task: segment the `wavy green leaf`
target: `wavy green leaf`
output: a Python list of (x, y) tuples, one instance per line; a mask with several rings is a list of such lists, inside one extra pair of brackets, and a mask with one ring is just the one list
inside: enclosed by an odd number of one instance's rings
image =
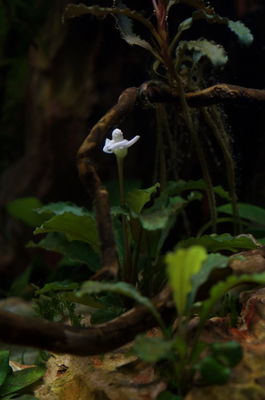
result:
[(143, 335), (138, 335), (135, 340), (133, 344), (133, 349), (138, 356), (140, 358), (145, 361), (150, 362), (155, 362), (159, 361), (163, 359), (169, 359), (172, 357), (173, 349), (173, 342), (160, 337), (150, 337)]
[(77, 292), (77, 296), (82, 296), (85, 294), (94, 294), (104, 292), (111, 292), (126, 296), (134, 300), (143, 305), (151, 312), (158, 322), (159, 322), (160, 326), (163, 326), (163, 323), (159, 314), (153, 304), (148, 298), (143, 296), (131, 285), (125, 282), (108, 283), (92, 281), (86, 281), (81, 287), (81, 289)]
[(158, 183), (146, 189), (135, 189), (129, 192), (126, 197), (126, 202), (131, 211), (135, 213), (140, 213), (145, 205), (149, 202), (153, 194), (155, 194), (160, 185)]
[(29, 368), (18, 371), (7, 377), (4, 383), (0, 388), (0, 396), (4, 396), (16, 393), (18, 391), (30, 385), (40, 379), (45, 373), (45, 368), (43, 367), (35, 367), (33, 368)]
[(203, 247), (199, 246), (194, 246), (187, 249), (178, 249), (173, 252), (167, 253), (165, 257), (165, 261), (167, 265), (167, 271), (169, 279), (169, 283), (171, 287), (173, 292), (173, 296), (176, 306), (178, 312), (181, 316), (185, 313), (187, 304), (187, 298), (192, 290), (192, 276), (200, 271), (202, 267), (203, 263), (207, 257), (206, 251)]
[(94, 272), (100, 268), (100, 262), (98, 254), (92, 250), (90, 246), (86, 243), (79, 241), (68, 241), (64, 233), (50, 232), (42, 240), (37, 243), (30, 241), (27, 245), (28, 248), (41, 248), (49, 251), (56, 252), (63, 255), (66, 258), (64, 259), (75, 263), (87, 265), (90, 270)]
[(221, 297), (229, 290), (235, 286), (244, 283), (255, 283), (259, 285), (265, 285), (265, 273), (261, 273), (259, 274), (255, 274), (249, 275), (245, 274), (240, 276), (232, 275), (230, 276), (224, 281), (219, 282), (211, 288), (210, 292), (210, 296), (207, 300), (203, 302), (202, 308), (200, 312), (200, 323), (201, 325), (206, 321), (210, 314), (214, 306)]
[(68, 240), (72, 241), (73, 240), (84, 242), (89, 244), (95, 252), (99, 252), (99, 241), (97, 229), (95, 220), (93, 216), (89, 215), (84, 215), (80, 216), (69, 212), (64, 213), (59, 215), (56, 215), (47, 221), (46, 221), (39, 227), (34, 230), (34, 234), (37, 234), (51, 232), (60, 232), (65, 234)]
[(228, 25), (229, 29), (234, 33), (235, 33), (239, 40), (243, 45), (249, 45), (253, 42), (254, 38), (250, 30), (243, 22), (239, 21), (233, 21), (229, 20)]
[(205, 235), (198, 238), (192, 237), (188, 239), (178, 242), (178, 248), (187, 248), (194, 245), (204, 246), (209, 252), (215, 252), (223, 250), (227, 250), (233, 252), (235, 252), (242, 249), (249, 250), (257, 248), (256, 244), (249, 237), (245, 236), (240, 236), (234, 237), (227, 233), (219, 235), (214, 234), (210, 235)]

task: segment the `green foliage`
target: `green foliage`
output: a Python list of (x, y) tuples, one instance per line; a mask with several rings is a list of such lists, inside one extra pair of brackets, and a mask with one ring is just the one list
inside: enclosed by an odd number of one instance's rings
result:
[(183, 51), (184, 48), (193, 53), (193, 59), (195, 63), (198, 63), (203, 56), (207, 57), (211, 62), (214, 67), (220, 67), (226, 64), (228, 60), (228, 57), (223, 47), (217, 44), (206, 39), (197, 39), (199, 40), (187, 41), (181, 41), (178, 47), (176, 56), (178, 60), (179, 56), (179, 53)]
[(96, 226), (95, 219), (92, 215), (77, 215), (71, 212), (65, 212), (62, 214), (56, 215), (50, 219), (46, 221), (39, 227), (35, 229), (34, 234), (36, 235), (41, 233), (54, 232), (60, 232), (66, 235), (67, 239), (71, 241), (75, 240), (87, 243), (91, 246), (94, 251), (98, 253), (99, 251), (99, 246), (98, 235)]
[(214, 343), (209, 346), (210, 355), (204, 358), (197, 364), (196, 368), (199, 370), (202, 377), (208, 384), (222, 384), (226, 383), (229, 379), (231, 375), (231, 368), (234, 367), (242, 360), (243, 354), (242, 348), (238, 342), (232, 341), (221, 343)]
[(203, 359), (199, 365), (199, 370), (202, 377), (207, 383), (212, 384), (216, 384), (218, 385), (227, 383), (230, 377), (231, 372), (230, 368), (224, 366), (218, 362), (215, 358), (209, 356), (204, 358)]
[[(253, 205), (245, 203), (238, 203), (238, 209), (239, 215), (241, 218), (260, 225), (264, 225), (265, 227), (265, 211), (263, 208)], [(225, 214), (232, 215), (232, 211), (231, 206), (230, 204), (226, 204), (218, 207), (218, 211)]]
[(173, 352), (173, 342), (159, 337), (150, 337), (142, 335), (138, 335), (133, 345), (133, 349), (138, 356), (143, 360), (149, 362), (157, 362), (164, 359), (171, 359)]
[(32, 248), (41, 248), (50, 251), (56, 252), (62, 254), (64, 257), (64, 262), (68, 261), (72, 262), (76, 264), (83, 264), (87, 265), (90, 270), (94, 272), (98, 270), (100, 265), (99, 256), (88, 244), (77, 240), (71, 241), (67, 239), (65, 234), (56, 232), (52, 232), (45, 235), (47, 236), (37, 243), (30, 241), (27, 245), (27, 247)]
[(146, 189), (133, 189), (135, 190), (129, 192), (126, 197), (126, 202), (131, 212), (138, 214), (142, 211), (143, 207), (151, 200), (152, 195), (156, 193), (160, 185), (158, 183)]
[(202, 267), (203, 261), (207, 258), (207, 254), (204, 248), (198, 246), (194, 246), (186, 250), (184, 249), (180, 249), (166, 255), (165, 260), (167, 264), (167, 270), (169, 278), (169, 283), (173, 291), (173, 295), (177, 310), (180, 316), (185, 313), (187, 302), (187, 295), (191, 292), (192, 288), (191, 277), (199, 271)]
[(69, 319), (72, 326), (80, 326), (81, 322), (81, 316), (76, 313), (76, 304), (67, 298), (67, 294), (66, 294), (60, 290), (70, 290), (69, 288), (77, 287), (75, 286), (77, 285), (64, 282), (53, 282), (53, 283), (45, 285), (44, 288), (39, 290), (40, 293), (42, 289), (45, 294), (36, 293), (38, 297), (34, 299), (34, 309), (37, 315), (45, 319), (52, 321), (65, 321)]
[(250, 45), (253, 41), (253, 36), (250, 30), (240, 21), (233, 21), (229, 20), (228, 22), (228, 26), (231, 31), (235, 33), (240, 41), (243, 45)]
[(245, 250), (251, 250), (257, 248), (257, 246), (252, 239), (246, 236), (242, 236), (234, 237), (227, 233), (219, 235), (214, 234), (210, 235), (205, 235), (201, 237), (197, 238), (189, 238), (179, 242), (178, 245), (179, 248), (187, 248), (196, 245), (205, 247), (209, 251), (215, 252), (218, 251), (225, 250), (229, 251), (234, 252), (244, 249)]
[(228, 264), (229, 258), (220, 254), (216, 253), (217, 254), (209, 254), (207, 258), (203, 261), (201, 268), (196, 274), (192, 275), (191, 280), (191, 284), (192, 290), (191, 290), (188, 302), (189, 303), (189, 307), (191, 307), (196, 297), (197, 292), (200, 286), (202, 286), (208, 279), (212, 271), (217, 268), (226, 268)]
[(235, 286), (244, 283), (255, 283), (260, 285), (265, 284), (265, 273), (258, 274), (254, 274), (250, 275), (245, 274), (240, 276), (231, 275), (224, 281), (219, 282), (213, 286), (210, 291), (210, 296), (207, 300), (203, 302), (202, 308), (200, 312), (200, 323), (201, 325), (206, 321), (210, 314), (214, 306), (221, 297), (229, 290)]
[(25, 391), (24, 390), (31, 385), (40, 379), (44, 375), (45, 371), (45, 367), (40, 367), (28, 368), (14, 372), (9, 365), (9, 351), (1, 350), (0, 353), (0, 398), (4, 400), (10, 399), (14, 397), (24, 400), (34, 400), (34, 397), (26, 394), (18, 397), (21, 390)]
[(24, 198), (20, 198), (13, 201), (7, 204), (6, 208), (9, 214), (14, 217), (20, 220), (33, 227), (40, 225), (44, 220), (44, 218), (38, 214), (39, 213), (35, 210), (42, 206), (40, 200), (35, 197), (26, 197)]
[(243, 356), (243, 352), (242, 348), (239, 343), (238, 343), (234, 341), (228, 341), (230, 342), (219, 343), (215, 343), (211, 344), (210, 349), (212, 354), (215, 358), (217, 360), (225, 365), (229, 367), (233, 367), (235, 366), (242, 360)]
[(28, 368), (15, 372), (10, 375), (9, 374), (0, 388), (0, 396), (14, 395), (21, 390), (29, 386), (37, 381), (44, 375), (45, 371), (45, 367), (36, 367), (32, 368)]
[(151, 312), (158, 322), (161, 327), (165, 326), (164, 325), (161, 318), (159, 314), (152, 303), (148, 298), (143, 296), (131, 285), (125, 282), (108, 283), (93, 281), (84, 282), (81, 288), (77, 294), (79, 296), (86, 294), (92, 294), (104, 292), (111, 292), (119, 294), (130, 298), (143, 305)]

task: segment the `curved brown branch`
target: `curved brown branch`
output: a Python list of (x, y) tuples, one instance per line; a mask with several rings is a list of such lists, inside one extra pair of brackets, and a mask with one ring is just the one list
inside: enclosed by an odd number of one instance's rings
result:
[[(265, 90), (241, 87), (239, 86), (227, 84), (217, 84), (215, 85), (199, 91), (186, 93), (186, 98), (187, 102), (190, 107), (198, 107), (211, 105), (220, 103), (227, 104), (245, 105), (256, 104), (265, 105)], [(180, 97), (176, 90), (172, 89), (162, 82), (158, 81), (148, 81), (141, 85), (139, 89), (139, 96), (143, 101), (147, 101), (151, 103), (163, 102), (176, 103), (180, 103)]]
[[(129, 342), (134, 339), (135, 335), (148, 329), (156, 325), (157, 322), (149, 311), (143, 306), (138, 306), (112, 321), (94, 327), (84, 328), (76, 328), (58, 323), (45, 321), (37, 319), (22, 317), (12, 313), (0, 310), (0, 341), (13, 344), (34, 347), (58, 353), (65, 353), (79, 355), (94, 355), (113, 350)], [(169, 289), (165, 288), (154, 300), (154, 304), (160, 313), (162, 313), (165, 321), (171, 320), (174, 313), (174, 309), (169, 301), (170, 297)]]
[(88, 191), (94, 202), (96, 214), (96, 218), (101, 245), (102, 263), (102, 269), (92, 278), (95, 279), (111, 278), (117, 275), (118, 265), (116, 249), (112, 227), (110, 212), (108, 193), (102, 184), (97, 172), (93, 161), (93, 157), (97, 149), (111, 128), (120, 123), (133, 109), (135, 105), (137, 94), (137, 88), (127, 88), (121, 95), (116, 105), (111, 108), (94, 126), (87, 137), (86, 137), (78, 151), (77, 158), (77, 163), (80, 179)]

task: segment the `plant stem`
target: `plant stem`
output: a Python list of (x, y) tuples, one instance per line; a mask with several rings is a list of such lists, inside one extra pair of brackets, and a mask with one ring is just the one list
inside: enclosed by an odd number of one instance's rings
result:
[[(131, 256), (130, 252), (129, 233), (128, 221), (125, 215), (121, 215), (122, 223), (123, 240), (124, 246), (124, 263), (122, 273), (122, 277), (124, 281), (129, 282), (130, 282), (132, 273), (131, 268)], [(118, 173), (119, 186), (120, 194), (120, 203), (121, 207), (125, 207), (125, 194), (124, 185), (123, 162), (123, 158), (120, 157), (116, 157), (117, 161)]]

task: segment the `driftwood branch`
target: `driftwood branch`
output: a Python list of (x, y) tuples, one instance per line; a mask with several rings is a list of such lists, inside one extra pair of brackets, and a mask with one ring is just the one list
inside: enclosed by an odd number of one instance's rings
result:
[[(186, 98), (187, 102), (190, 107), (196, 107), (207, 106), (220, 103), (224, 104), (247, 105), (255, 104), (260, 105), (265, 105), (265, 90), (248, 88), (227, 84), (217, 84), (215, 85), (199, 91), (186, 93)], [(139, 98), (143, 101), (147, 101), (150, 103), (157, 103), (161, 102), (174, 103), (178, 104), (180, 101), (180, 97), (177, 91), (169, 87), (165, 84), (159, 81), (148, 81), (141, 85), (139, 89)]]
[[(75, 328), (60, 323), (50, 322), (32, 318), (22, 317), (18, 315), (0, 310), (0, 341), (7, 343), (26, 346), (34, 347), (57, 353), (65, 353), (85, 356), (98, 354), (113, 350), (131, 341), (139, 333), (151, 328), (157, 324), (157, 322), (149, 311), (143, 305), (130, 310), (121, 316), (107, 323), (87, 328)], [(174, 314), (174, 309), (170, 301), (170, 293), (167, 287), (154, 299), (153, 303), (163, 316), (165, 321), (169, 321)]]

